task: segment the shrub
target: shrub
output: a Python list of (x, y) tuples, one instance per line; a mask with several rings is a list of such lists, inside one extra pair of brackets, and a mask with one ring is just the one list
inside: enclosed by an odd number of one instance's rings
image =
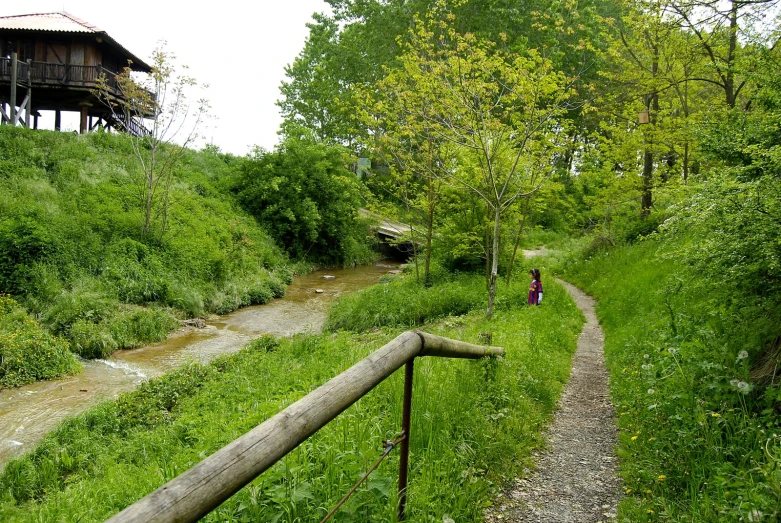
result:
[(134, 348), (145, 344), (159, 342), (165, 339), (170, 331), (178, 326), (178, 322), (170, 311), (163, 309), (128, 307), (104, 322), (117, 344), (117, 348), (126, 349)]
[(0, 388), (14, 387), (42, 379), (51, 379), (78, 371), (80, 366), (69, 349), (67, 341), (45, 332), (38, 323), (31, 319), (13, 299), (5, 295), (0, 295)]

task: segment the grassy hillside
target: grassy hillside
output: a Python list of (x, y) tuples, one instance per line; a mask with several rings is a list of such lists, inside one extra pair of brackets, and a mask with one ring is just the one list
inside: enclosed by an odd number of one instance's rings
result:
[(142, 213), (137, 184), (138, 167), (128, 138), (118, 134), (92, 133), (83, 136), (0, 126), (0, 293), (10, 294), (54, 334), (67, 339), (73, 351), (85, 357), (101, 357), (115, 350), (160, 340), (177, 324), (176, 319), (213, 312), (224, 313), (244, 305), (264, 302), (284, 294), (291, 277), (288, 259), (249, 215), (240, 209), (224, 184), (242, 160), (210, 149), (200, 152), (187, 151), (177, 169), (170, 195), (167, 228), (157, 225), (151, 234), (142, 234)]
[[(30, 454), (10, 463), (0, 476), (0, 521), (101, 521), (151, 491), (380, 347), (402, 331), (398, 326), (364, 333), (346, 332), (277, 340), (261, 337), (238, 354), (223, 357), (209, 365), (185, 367), (64, 423)], [(495, 485), (523, 469), (567, 378), (582, 317), (564, 290), (552, 281), (546, 287), (546, 304), (540, 308), (521, 306), (527, 285), (501, 290), (508, 299), (490, 321), (485, 320), (482, 300), (475, 311), (462, 316), (449, 316), (424, 330), (475, 343), (480, 332), (492, 331), (494, 344), (504, 347), (507, 355), (502, 360), (482, 361), (424, 358), (416, 364), (412, 423), (409, 521), (481, 521), (483, 509), (493, 498)], [(403, 372), (396, 373), (291, 454), (208, 516), (205, 521), (313, 521), (322, 518), (381, 454), (383, 441), (398, 433), (401, 416)], [(395, 520), (398, 458), (394, 452), (337, 515), (337, 522), (383, 522)], [(462, 286), (464, 292), (483, 283), (481, 276), (462, 276), (445, 284), (440, 303), (426, 302), (437, 311), (422, 311), (425, 318), (440, 315), (453, 287)], [(406, 296), (414, 281), (384, 287), (389, 295)], [(375, 301), (372, 305), (378, 312), (384, 305)], [(438, 283), (426, 292), (438, 293)]]
[(779, 417), (778, 357), (778, 310), (771, 295), (752, 292), (753, 283), (692, 262), (689, 249), (709, 245), (711, 258), (718, 257), (719, 244), (711, 239), (721, 233), (680, 229), (656, 235), (631, 245), (600, 252), (588, 249), (564, 265), (564, 275), (598, 298), (597, 311), (606, 334), (605, 347), (614, 404), (618, 412), (621, 432), (619, 450), (627, 495), (620, 509), (621, 521), (774, 521), (781, 517), (781, 425)]

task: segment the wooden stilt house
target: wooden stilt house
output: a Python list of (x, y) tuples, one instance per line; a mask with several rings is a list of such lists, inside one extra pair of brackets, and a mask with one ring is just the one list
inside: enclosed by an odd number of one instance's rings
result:
[[(114, 76), (128, 65), (133, 71), (150, 72), (150, 66), (127, 50), (104, 31), (68, 13), (61, 12), (0, 17), (0, 122), (37, 128), (39, 110), (55, 111), (55, 129), (60, 129), (62, 111), (71, 111), (80, 113), (80, 132), (84, 133), (99, 126), (143, 133), (143, 126), (131, 126), (119, 121), (93, 94), (98, 79), (105, 74), (111, 87)], [(122, 94), (115, 89), (113, 95), (121, 99)]]

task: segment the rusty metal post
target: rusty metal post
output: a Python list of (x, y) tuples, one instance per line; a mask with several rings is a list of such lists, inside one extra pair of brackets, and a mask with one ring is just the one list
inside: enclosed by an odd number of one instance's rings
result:
[(407, 485), (408, 483), (409, 451), (412, 397), (413, 389), (414, 363), (414, 357), (405, 364), (405, 373), (402, 424), (402, 433), (405, 437), (401, 443), (399, 467), (399, 481), (398, 512), (397, 521), (404, 521), (406, 517)]

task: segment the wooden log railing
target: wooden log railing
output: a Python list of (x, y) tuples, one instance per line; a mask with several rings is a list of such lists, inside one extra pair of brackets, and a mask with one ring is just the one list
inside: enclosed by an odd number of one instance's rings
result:
[[(107, 523), (186, 522), (196, 521), (207, 514), (299, 445), (401, 367), (406, 365), (403, 423), (408, 423), (411, 400), (413, 361), (417, 356), (431, 356), (474, 359), (504, 354), (501, 348), (481, 346), (424, 333), (410, 331), (402, 334), (350, 368), (232, 442), (139, 501), (109, 519)], [(400, 519), (404, 518), (403, 499), (406, 499), (406, 470), (402, 465), (400, 483)], [(400, 461), (406, 462), (405, 449), (403, 444)], [(409, 444), (409, 427), (405, 428), (407, 438), (403, 443)]]

